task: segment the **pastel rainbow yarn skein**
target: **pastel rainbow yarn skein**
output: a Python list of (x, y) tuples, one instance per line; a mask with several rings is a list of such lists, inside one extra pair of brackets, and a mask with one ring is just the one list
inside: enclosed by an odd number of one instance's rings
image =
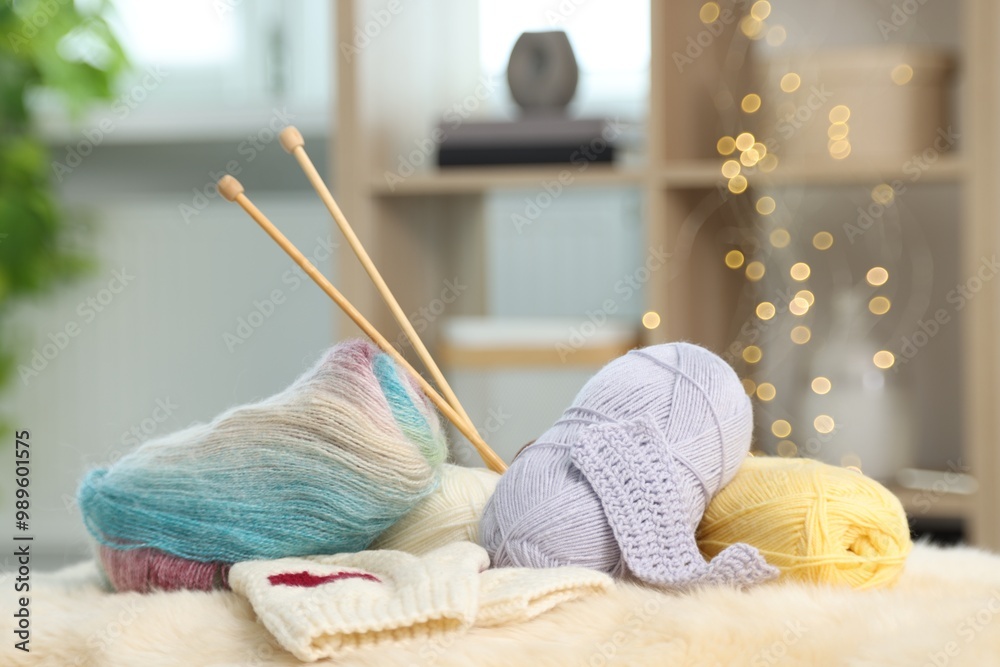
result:
[(147, 589), (153, 575), (159, 588), (202, 588), (223, 584), (227, 565), (240, 561), (361, 551), (435, 489), (447, 450), (445, 432), (434, 408), (408, 373), (368, 341), (352, 340), (337, 345), (287, 389), (263, 401), (230, 409), (211, 422), (147, 442), (109, 468), (90, 471), (79, 488), (78, 500), (87, 529), (101, 546), (108, 579), (129, 589)]

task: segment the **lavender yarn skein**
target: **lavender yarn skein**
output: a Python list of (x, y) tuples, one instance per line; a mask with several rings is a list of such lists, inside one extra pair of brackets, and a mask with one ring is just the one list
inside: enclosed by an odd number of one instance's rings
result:
[(753, 424), (752, 407), (734, 371), (720, 357), (701, 347), (686, 343), (669, 343), (632, 351), (608, 364), (585, 384), (563, 416), (512, 463), (487, 505), (480, 526), (480, 539), (495, 566), (550, 567), (575, 564), (623, 577), (627, 572), (648, 583), (678, 587), (701, 582), (748, 585), (777, 575), (754, 548), (739, 543), (706, 564), (693, 538), (709, 500), (734, 477), (749, 450)]

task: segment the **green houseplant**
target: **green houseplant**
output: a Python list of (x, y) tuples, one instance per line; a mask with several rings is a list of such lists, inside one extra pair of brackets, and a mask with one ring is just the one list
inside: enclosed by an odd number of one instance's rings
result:
[(42, 296), (87, 271), (89, 260), (72, 242), (81, 221), (59, 205), (53, 186), (53, 172), (49, 150), (36, 128), (32, 100), (40, 95), (55, 99), (75, 118), (95, 103), (113, 99), (116, 81), (128, 66), (124, 52), (103, 17), (109, 8), (106, 1), (91, 2), (85, 12), (70, 0), (5, 0), (0, 6), (0, 390), (10, 383), (15, 371), (15, 344), (10, 318), (12, 307), (21, 300)]

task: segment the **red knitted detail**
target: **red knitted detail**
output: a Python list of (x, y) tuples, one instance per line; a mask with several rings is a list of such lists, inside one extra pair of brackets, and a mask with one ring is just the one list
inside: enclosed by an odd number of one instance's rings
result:
[(380, 583), (380, 579), (370, 573), (343, 571), (326, 575), (316, 575), (306, 571), (300, 572), (287, 572), (268, 576), (269, 582), (275, 586), (281, 585), (299, 587), (316, 587), (326, 583), (343, 579), (358, 578)]

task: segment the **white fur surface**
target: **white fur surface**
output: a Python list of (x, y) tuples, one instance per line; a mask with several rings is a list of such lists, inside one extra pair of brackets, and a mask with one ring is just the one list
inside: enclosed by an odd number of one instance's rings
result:
[[(347, 666), (399, 665), (419, 667), (512, 666), (697, 665), (718, 666), (823, 665), (851, 667), (1000, 666), (1000, 557), (969, 548), (943, 549), (921, 544), (914, 549), (901, 580), (894, 589), (864, 592), (793, 584), (768, 584), (743, 592), (725, 589), (708, 589), (677, 596), (621, 583), (613, 592), (568, 603), (526, 624), (474, 630), (452, 639), (421, 641), (360, 651), (342, 660), (312, 664)], [(5, 666), (38, 665), (57, 667), (267, 667), (303, 664), (279, 648), (256, 621), (247, 602), (230, 593), (109, 594), (102, 591), (93, 565), (86, 564), (51, 575), (37, 575), (31, 601), (33, 635), (30, 656), (13, 649), (10, 629), (4, 629), (0, 663)], [(0, 595), (0, 614), (9, 628), (14, 601), (12, 592)]]

